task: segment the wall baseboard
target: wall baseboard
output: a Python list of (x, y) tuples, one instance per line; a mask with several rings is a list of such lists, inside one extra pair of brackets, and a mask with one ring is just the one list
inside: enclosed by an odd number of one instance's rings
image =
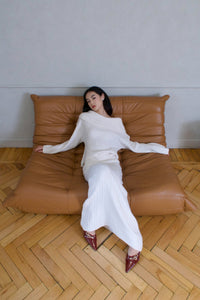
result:
[(33, 144), (32, 139), (0, 139), (0, 147), (2, 148), (6, 147), (5, 148), (13, 147), (20, 148), (27, 148), (25, 147), (32, 148), (33, 146)]
[(200, 148), (200, 139), (178, 139), (180, 140), (176, 140), (167, 142), (168, 149), (169, 148), (192, 148), (190, 149), (195, 148)]

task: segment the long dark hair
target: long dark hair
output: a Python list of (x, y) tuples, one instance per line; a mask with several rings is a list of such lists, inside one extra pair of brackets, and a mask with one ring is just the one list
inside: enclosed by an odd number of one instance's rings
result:
[(95, 86), (91, 86), (93, 87), (88, 88), (85, 92), (83, 96), (84, 99), (83, 112), (87, 112), (87, 111), (91, 110), (91, 109), (88, 104), (86, 99), (86, 95), (87, 93), (92, 91), (96, 93), (101, 96), (103, 94), (105, 95), (105, 99), (103, 100), (103, 104), (104, 108), (107, 113), (107, 114), (111, 116), (113, 111), (112, 106), (110, 100), (108, 96), (105, 92), (104, 90), (99, 87)]

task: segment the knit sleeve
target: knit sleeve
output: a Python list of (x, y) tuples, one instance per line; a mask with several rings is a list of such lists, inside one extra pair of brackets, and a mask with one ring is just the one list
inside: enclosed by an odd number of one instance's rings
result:
[(130, 140), (130, 136), (127, 134), (123, 124), (122, 122), (123, 129), (122, 127), (122, 133), (121, 140), (122, 148), (131, 150), (132, 152), (139, 153), (156, 153), (165, 154), (169, 154), (169, 149), (162, 145), (157, 143), (140, 143), (133, 141)]
[(162, 145), (157, 143), (142, 143), (134, 142), (130, 140), (128, 146), (129, 149), (134, 152), (139, 153), (156, 153), (165, 154), (169, 154), (169, 149)]
[(52, 154), (58, 153), (59, 152), (63, 152), (74, 148), (84, 140), (82, 140), (83, 136), (83, 129), (82, 122), (81, 118), (79, 118), (76, 125), (75, 129), (70, 139), (66, 141), (63, 143), (55, 145), (47, 145), (43, 146), (43, 153)]

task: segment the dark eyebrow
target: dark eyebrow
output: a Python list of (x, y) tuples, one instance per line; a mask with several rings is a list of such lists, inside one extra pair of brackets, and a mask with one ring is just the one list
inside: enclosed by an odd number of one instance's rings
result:
[[(92, 94), (91, 97), (94, 97), (95, 95), (96, 94)], [(90, 99), (86, 98), (87, 101)]]

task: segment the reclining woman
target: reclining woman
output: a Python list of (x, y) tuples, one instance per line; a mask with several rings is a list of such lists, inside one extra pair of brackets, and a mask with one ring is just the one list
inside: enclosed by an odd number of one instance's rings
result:
[(132, 213), (128, 201), (127, 192), (123, 185), (122, 176), (122, 172), (117, 152), (121, 149), (129, 149), (134, 152), (141, 153), (157, 152), (163, 154), (168, 154), (169, 150), (162, 145), (154, 143), (143, 144), (131, 141), (129, 136), (126, 132), (121, 118), (111, 117), (112, 113), (112, 106), (108, 95), (99, 87), (93, 86), (85, 91), (83, 98), (84, 98), (83, 112), (79, 116), (75, 129), (70, 139), (61, 144), (55, 145), (36, 146), (35, 151), (51, 154), (69, 150), (75, 147), (83, 141), (85, 147), (81, 163), (84, 177), (88, 183), (88, 197), (84, 202), (81, 215), (81, 226), (84, 232), (84, 237), (94, 250), (97, 250), (97, 243), (95, 231), (101, 227), (105, 227), (112, 232), (122, 240), (129, 246), (126, 258), (126, 272), (130, 271), (134, 266), (138, 262), (143, 245), (142, 237), (136, 219)]

